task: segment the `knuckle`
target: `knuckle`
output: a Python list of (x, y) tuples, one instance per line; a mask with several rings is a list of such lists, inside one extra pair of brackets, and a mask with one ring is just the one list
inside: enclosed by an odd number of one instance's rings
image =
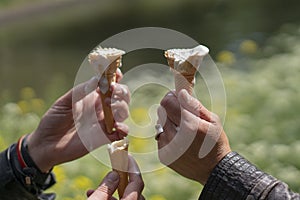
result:
[(170, 92), (161, 100), (161, 103), (160, 101), (161, 106), (166, 107), (174, 107), (176, 105), (175, 102), (178, 102), (175, 96)]
[(129, 87), (127, 85), (123, 85), (124, 89), (129, 93), (127, 94), (130, 94)]
[(187, 119), (182, 119), (182, 123), (181, 126), (182, 128), (181, 133), (182, 131), (185, 132), (192, 132), (197, 131), (198, 127), (198, 125), (195, 121), (185, 120)]
[(166, 97), (165, 97), (161, 100), (160, 105), (163, 107), (168, 107), (166, 106), (170, 103), (170, 99)]
[(211, 113), (211, 114), (213, 121), (219, 124), (220, 122), (220, 118), (217, 114), (213, 113)]
[(144, 189), (145, 184), (142, 178), (140, 176), (139, 182), (138, 180), (138, 184), (142, 190), (143, 189)]
[(195, 106), (195, 110), (199, 112), (200, 113), (203, 109), (203, 105), (198, 102), (197, 102)]

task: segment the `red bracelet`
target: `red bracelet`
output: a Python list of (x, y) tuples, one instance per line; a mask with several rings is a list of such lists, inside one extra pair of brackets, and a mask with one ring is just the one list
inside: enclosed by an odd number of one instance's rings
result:
[(16, 150), (17, 152), (17, 154), (18, 160), (22, 169), (24, 169), (26, 166), (27, 168), (27, 166), (24, 160), (22, 155), (21, 150), (23, 139), (24, 139), (26, 135), (22, 136), (18, 141)]

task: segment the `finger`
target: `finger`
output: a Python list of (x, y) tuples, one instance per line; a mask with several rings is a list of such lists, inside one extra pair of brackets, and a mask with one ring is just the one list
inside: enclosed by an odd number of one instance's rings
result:
[(93, 77), (89, 80), (86, 82), (80, 84), (70, 90), (65, 94), (57, 100), (55, 104), (61, 106), (67, 106), (71, 108), (73, 104), (77, 102), (96, 89), (98, 84), (99, 79), (95, 76), (96, 77)]
[(115, 121), (120, 122), (122, 122), (128, 118), (129, 114), (129, 109), (128, 104), (124, 101), (117, 101), (111, 104), (112, 111)]
[(139, 199), (140, 200), (145, 200), (145, 198), (142, 194)]
[(89, 197), (93, 194), (95, 190), (91, 190), (91, 189), (86, 192), (87, 197)]
[[(194, 141), (200, 141), (196, 140), (199, 122), (201, 119), (193, 114), (187, 111), (182, 108), (181, 113), (182, 117), (181, 118), (181, 122), (178, 131), (174, 134), (172, 139), (168, 138), (169, 140), (167, 144), (165, 146), (159, 147), (158, 155), (161, 162), (165, 165), (171, 167), (172, 163), (177, 160), (186, 153), (189, 148), (194, 148), (194, 146), (192, 145)], [(200, 144), (196, 146), (196, 153), (198, 153), (201, 144), (201, 140)], [(168, 132), (167, 126), (166, 128), (165, 126), (166, 131), (164, 132)], [(162, 140), (164, 135), (161, 135)], [(194, 149), (192, 149), (192, 152), (194, 152)], [(175, 132), (175, 130), (172, 131)]]
[(97, 112), (98, 113), (103, 111), (101, 98), (100, 97), (99, 93), (96, 93), (95, 97), (97, 94), (97, 97), (95, 101), (95, 108)]
[(142, 178), (140, 170), (138, 165), (134, 158), (130, 155), (128, 155), (128, 165), (129, 179), (129, 183), (131, 182), (135, 182), (142, 181)]
[(112, 94), (113, 100), (125, 100), (127, 103), (128, 105), (130, 102), (130, 92), (127, 86), (122, 84), (114, 83), (112, 83), (111, 86), (111, 91), (114, 93)]
[[(158, 117), (158, 121), (157, 123), (163, 126), (164, 132), (160, 134), (160, 135), (157, 140), (158, 140), (158, 147), (160, 148), (164, 146), (170, 142), (172, 140), (176, 133), (176, 126), (168, 117), (165, 110), (162, 106), (159, 106), (157, 111)], [(159, 138), (162, 136), (162, 139)]]
[[(81, 101), (80, 100), (81, 105), (81, 109), (77, 112), (81, 114), (77, 117), (76, 121), (76, 129), (85, 147), (90, 151), (102, 145), (110, 142), (109, 137), (108, 139), (106, 129), (103, 117), (103, 113), (99, 112), (100, 113), (96, 113), (95, 107), (94, 102), (95, 104), (95, 99), (99, 95), (95, 92), (93, 92)], [(78, 105), (77, 103), (76, 106)]]
[(128, 125), (125, 124), (120, 122), (115, 122), (114, 127), (118, 133), (124, 136), (127, 136), (129, 132), (129, 128)]
[(117, 68), (116, 75), (116, 82), (120, 82), (122, 79), (123, 78), (123, 74), (119, 68)]
[(111, 142), (115, 141), (120, 140), (127, 136), (129, 131), (129, 127), (125, 124), (124, 123), (120, 123), (116, 122), (114, 125), (115, 130), (111, 133), (110, 134), (106, 134), (106, 136), (109, 140)]
[(176, 127), (172, 121), (167, 118), (166, 122), (163, 128), (164, 132), (160, 134), (159, 138), (157, 139), (158, 143), (158, 148), (160, 149), (169, 144), (173, 139), (176, 135)]
[[(95, 115), (99, 113), (99, 110), (96, 110), (99, 106), (97, 101), (99, 100), (99, 95), (95, 92), (93, 92), (89, 94), (83, 99), (82, 100), (82, 112), (83, 116), (86, 120), (87, 123), (92, 122), (97, 122), (98, 120), (97, 115)], [(88, 119), (89, 118), (91, 119)]]
[(199, 132), (204, 134), (207, 133), (208, 129), (211, 124), (211, 123), (198, 117), (191, 112), (182, 107), (181, 108), (181, 120), (179, 133), (184, 135), (186, 136), (190, 134), (194, 134), (192, 135), (199, 133)]
[(166, 94), (166, 95), (162, 100), (160, 104), (165, 110), (167, 114), (169, 119), (177, 126), (180, 124), (180, 105), (178, 101), (176, 96), (175, 96), (174, 92), (171, 91)]
[(133, 200), (133, 199), (137, 200), (140, 198), (142, 191), (144, 187), (144, 183), (142, 178), (140, 170), (135, 160), (129, 155), (128, 157), (129, 161), (128, 165), (129, 177), (129, 183), (126, 188), (122, 199), (127, 200)]
[(178, 100), (181, 106), (198, 117), (210, 122), (212, 121), (212, 113), (205, 108), (201, 103), (200, 101), (188, 94), (189, 93), (185, 90), (181, 90), (178, 94)]
[(111, 107), (112, 112), (115, 120), (119, 122), (122, 122), (128, 118), (129, 114), (129, 109), (128, 105), (125, 101), (121, 100), (114, 101), (112, 104), (112, 100), (109, 98), (105, 98), (104, 102), (107, 106)]
[[(168, 166), (168, 165), (180, 157), (176, 157), (174, 160), (173, 148), (172, 148), (176, 142), (173, 142), (173, 138), (174, 139), (175, 139), (177, 132), (176, 128), (173, 122), (168, 118), (167, 118), (163, 128), (163, 131), (159, 136), (157, 140), (158, 150), (158, 155), (160, 162)], [(181, 146), (179, 145), (175, 145), (177, 149)], [(172, 144), (173, 143), (173, 145), (169, 145)]]
[(119, 183), (119, 176), (117, 172), (112, 171), (104, 178), (100, 185), (92, 194), (88, 199), (89, 200), (100, 200), (98, 199), (105, 200), (110, 200), (113, 194), (117, 188)]
[(158, 120), (158, 124), (162, 125), (163, 126), (165, 125), (167, 118), (167, 114), (165, 108), (161, 106), (159, 106), (157, 110)]
[[(87, 197), (89, 197), (93, 194), (95, 190), (88, 190), (86, 193)], [(118, 200), (114, 197), (111, 197), (110, 200)]]

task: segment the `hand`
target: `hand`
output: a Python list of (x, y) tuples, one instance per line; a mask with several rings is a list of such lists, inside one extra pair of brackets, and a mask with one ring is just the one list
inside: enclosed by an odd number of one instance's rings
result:
[[(144, 198), (142, 194), (141, 194), (144, 187), (144, 185), (139, 168), (135, 160), (130, 156), (129, 157), (129, 183), (126, 188), (122, 199), (125, 200), (144, 200)], [(117, 198), (112, 197), (113, 193), (115, 192), (118, 187), (119, 181), (119, 176), (117, 172), (113, 171), (112, 171), (103, 179), (99, 187), (95, 190), (90, 190), (87, 192), (88, 200), (114, 200)]]
[[(43, 117), (37, 129), (27, 137), (28, 150), (33, 160), (43, 173), (51, 169), (55, 165), (73, 160), (83, 156), (92, 150), (112, 141), (121, 139), (128, 134), (128, 127), (121, 122), (127, 118), (128, 114), (128, 106), (130, 95), (127, 87), (120, 84), (115, 84), (112, 86), (113, 92), (113, 100), (107, 99), (104, 101), (111, 106), (116, 119), (115, 127), (116, 131), (111, 134), (107, 134), (105, 130), (104, 117), (99, 90), (97, 89), (98, 79), (95, 77), (90, 80), (77, 86), (58, 99), (46, 113)], [(121, 71), (117, 75), (117, 81), (122, 77)], [(118, 92), (120, 91), (127, 91), (125, 92)]]
[(164, 132), (158, 136), (159, 158), (161, 162), (185, 177), (199, 182), (204, 185), (213, 169), (223, 157), (231, 151), (226, 134), (225, 134), (218, 116), (209, 111), (196, 99), (188, 94), (186, 90), (181, 90), (178, 95), (178, 99), (172, 92), (168, 93), (161, 102), (161, 105), (158, 109), (158, 123), (163, 125)]

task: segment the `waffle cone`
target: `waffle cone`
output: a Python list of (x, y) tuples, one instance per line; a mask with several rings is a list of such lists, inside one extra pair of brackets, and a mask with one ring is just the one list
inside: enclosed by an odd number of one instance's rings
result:
[(182, 68), (183, 68), (185, 72), (181, 71), (182, 72), (178, 72), (174, 67), (174, 57), (170, 56), (167, 52), (165, 52), (165, 56), (167, 59), (168, 64), (174, 72), (175, 86), (176, 93), (177, 93), (183, 89), (187, 90), (188, 93), (191, 94), (193, 93), (194, 82), (194, 78), (197, 70), (196, 69), (192, 64), (187, 61), (186, 61), (182, 64)]
[(128, 141), (125, 137), (123, 140), (116, 141), (109, 145), (108, 148), (111, 162), (113, 170), (117, 172), (119, 174), (119, 178), (118, 193), (120, 200), (123, 196), (125, 190), (128, 184), (128, 145), (129, 145)]
[(176, 93), (177, 93), (183, 89), (188, 90), (186, 91), (190, 94), (193, 94), (194, 80), (194, 74), (184, 74), (176, 72), (174, 72), (175, 86)]
[(116, 82), (116, 71), (119, 66), (120, 66), (121, 62), (121, 55), (120, 57), (110, 64), (104, 72), (100, 79), (99, 83), (100, 93), (103, 111), (104, 111), (104, 119), (106, 127), (106, 131), (109, 133), (112, 133), (113, 131), (115, 120), (114, 122), (114, 117), (112, 112), (111, 107), (105, 104), (105, 100), (106, 98), (110, 98), (112, 97), (112, 93), (110, 89), (110, 87), (111, 83)]

